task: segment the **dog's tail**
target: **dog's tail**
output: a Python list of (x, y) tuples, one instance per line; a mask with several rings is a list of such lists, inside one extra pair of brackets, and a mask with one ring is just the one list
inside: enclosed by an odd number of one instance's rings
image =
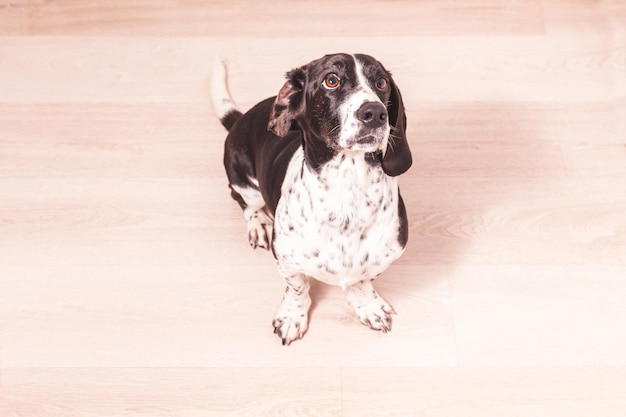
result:
[(230, 130), (242, 114), (238, 109), (233, 100), (228, 90), (227, 80), (226, 65), (222, 59), (216, 58), (211, 76), (211, 96), (214, 112), (226, 129)]

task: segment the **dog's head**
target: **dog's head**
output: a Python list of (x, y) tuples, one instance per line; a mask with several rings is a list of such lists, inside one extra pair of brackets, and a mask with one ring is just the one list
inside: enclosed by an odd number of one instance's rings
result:
[[(268, 129), (278, 136), (285, 136), (296, 123), (305, 133), (307, 140), (322, 141), (325, 147), (332, 152), (352, 151), (381, 155), (383, 170), (390, 176), (400, 175), (411, 167), (412, 159), (406, 136), (406, 119), (401, 94), (390, 74), (376, 59), (366, 55), (333, 54), (323, 57), (288, 73), (286, 82), (280, 90), (275, 100), (270, 117)], [(311, 146), (320, 146), (317, 142)]]

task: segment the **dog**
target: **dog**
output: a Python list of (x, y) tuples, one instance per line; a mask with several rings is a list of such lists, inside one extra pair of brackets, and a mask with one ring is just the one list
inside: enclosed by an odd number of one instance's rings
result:
[(372, 329), (384, 332), (391, 331), (393, 308), (374, 289), (372, 281), (403, 253), (408, 239), (407, 213), (398, 186), (397, 176), (407, 171), (413, 162), (406, 134), (406, 117), (401, 94), (391, 75), (380, 62), (368, 55), (339, 53), (325, 56), (288, 72), (284, 84), (276, 96), (260, 102), (243, 115), (238, 109), (228, 91), (225, 65), (219, 59), (213, 71), (211, 86), (214, 111), (228, 132), (225, 143), (224, 164), (232, 197), (241, 206), (246, 221), (250, 245), (271, 250), (277, 262), (279, 272), (286, 282), (285, 293), (272, 325), (284, 346), (304, 337), (308, 327), (310, 277), (343, 288), (360, 321)]

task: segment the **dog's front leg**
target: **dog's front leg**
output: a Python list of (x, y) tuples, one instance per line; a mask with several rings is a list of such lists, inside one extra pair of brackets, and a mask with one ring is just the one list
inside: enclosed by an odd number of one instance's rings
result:
[(360, 321), (372, 329), (386, 332), (391, 331), (391, 322), (392, 324), (391, 314), (396, 314), (391, 306), (377, 293), (372, 284), (372, 280), (367, 279), (356, 283), (347, 288), (347, 299), (354, 309)]
[(282, 340), (283, 345), (289, 345), (294, 341), (302, 338), (308, 329), (308, 312), (311, 305), (311, 298), (309, 292), (310, 286), (308, 277), (302, 274), (297, 274), (285, 278), (287, 285), (286, 291), (279, 309), (273, 322), (274, 331)]

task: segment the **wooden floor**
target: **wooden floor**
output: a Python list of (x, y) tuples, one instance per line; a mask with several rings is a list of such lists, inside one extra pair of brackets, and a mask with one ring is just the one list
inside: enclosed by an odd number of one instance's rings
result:
[[(626, 2), (619, 0), (331, 1), (294, 3), (287, 1), (70, 1), (17, 0), (0, 2), (0, 415), (4, 417), (221, 416), (626, 416)], [(358, 324), (340, 289), (316, 283), (310, 330), (303, 340), (283, 348), (269, 325), (284, 291), (271, 254), (249, 249), (242, 214), (229, 195), (221, 162), (225, 131), (212, 115), (209, 94), (210, 70), (217, 54), (229, 60), (231, 92), (243, 109), (279, 91), (285, 71), (327, 53), (339, 51), (372, 53), (394, 72), (407, 106), (414, 167), (400, 179), (410, 218), (410, 241), (406, 253), (378, 281), (378, 289), (398, 311), (391, 334), (378, 334)]]

